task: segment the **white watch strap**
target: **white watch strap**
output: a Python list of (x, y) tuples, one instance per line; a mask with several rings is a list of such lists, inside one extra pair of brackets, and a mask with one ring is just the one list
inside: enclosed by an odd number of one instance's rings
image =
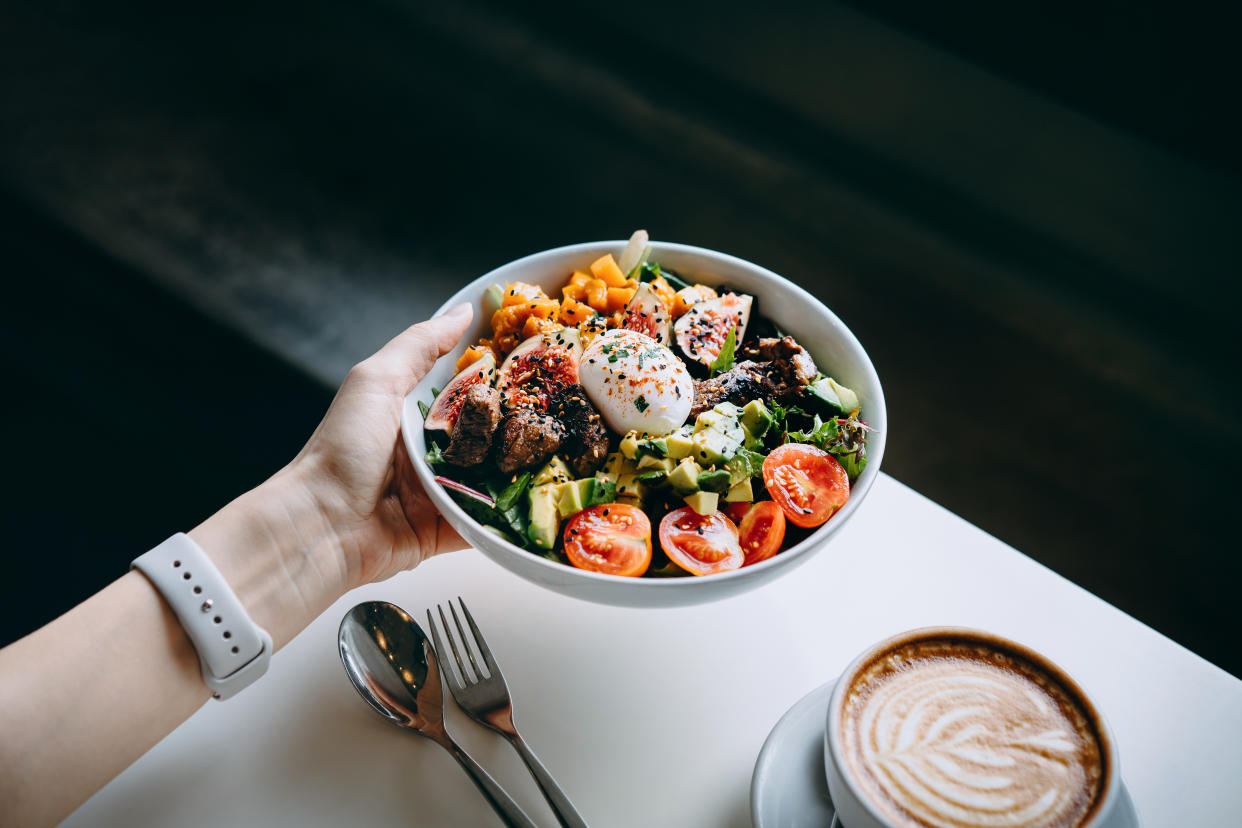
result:
[(177, 533), (130, 564), (149, 579), (171, 607), (197, 650), (204, 681), (217, 699), (229, 698), (265, 673), (272, 653), (271, 636), (251, 620), (240, 601), (212, 562), (197, 544), (184, 534)]

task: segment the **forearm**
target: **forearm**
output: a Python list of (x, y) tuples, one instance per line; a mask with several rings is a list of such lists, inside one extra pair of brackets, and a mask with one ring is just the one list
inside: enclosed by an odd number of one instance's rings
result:
[(0, 651), (0, 709), (4, 774), (0, 781), (0, 824), (41, 825), (54, 824), (193, 713), (210, 695), (200, 676), (196, 652), (172, 612), (142, 575), (132, 571), (53, 622)]
[[(197, 654), (170, 608), (141, 573), (129, 572), (73, 610), (0, 652), (0, 824), (40, 825), (57, 822), (181, 723), (211, 697), (201, 677)], [(294, 469), (286, 469), (252, 492), (243, 495), (189, 533), (214, 562), (256, 623), (268, 630), (279, 649), (344, 590), (345, 582), (332, 531)]]

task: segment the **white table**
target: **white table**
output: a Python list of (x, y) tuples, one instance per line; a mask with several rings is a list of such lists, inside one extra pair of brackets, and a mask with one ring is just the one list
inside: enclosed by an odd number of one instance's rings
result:
[[(341, 670), (335, 643), (337, 624), (347, 608), (364, 599), (389, 599), (419, 617), (427, 606), (460, 594), (466, 598), (508, 680), (523, 734), (593, 826), (748, 826), (748, 785), (756, 756), (769, 730), (794, 701), (837, 674), (862, 647), (888, 634), (920, 625), (948, 623), (981, 627), (1033, 645), (1070, 670), (1099, 701), (1119, 741), (1123, 774), (1147, 827), (1242, 825), (1242, 682), (886, 476), (881, 476), (863, 509), (831, 543), (789, 576), (740, 598), (689, 608), (644, 612), (596, 605), (557, 596), (518, 579), (472, 550), (433, 560), (417, 570), (349, 594), (274, 658), (269, 675), (233, 701), (209, 704), (73, 814), (67, 825), (164, 826), (477, 826), (500, 824), (453, 760), (435, 744), (387, 725), (358, 698)], [(450, 730), (542, 826), (556, 824), (510, 746), (452, 711)]]

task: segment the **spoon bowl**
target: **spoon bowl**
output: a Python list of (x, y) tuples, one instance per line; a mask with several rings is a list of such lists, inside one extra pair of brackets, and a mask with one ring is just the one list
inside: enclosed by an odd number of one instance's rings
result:
[(401, 608), (387, 602), (371, 601), (357, 605), (344, 615), (338, 633), (338, 649), (346, 673), (359, 695), (377, 712), (396, 726), (418, 733), (440, 744), (456, 759), (507, 825), (534, 828), (534, 824), (498, 783), (452, 740), (444, 725), (443, 687), (435, 650), (417, 622)]
[(397, 606), (383, 602), (368, 602), (355, 606), (343, 619), (339, 630), (338, 647), (346, 673), (360, 695), (379, 713), (395, 725), (413, 730), (429, 737), (443, 731), (443, 699), (437, 658), (421, 629), (411, 617)]

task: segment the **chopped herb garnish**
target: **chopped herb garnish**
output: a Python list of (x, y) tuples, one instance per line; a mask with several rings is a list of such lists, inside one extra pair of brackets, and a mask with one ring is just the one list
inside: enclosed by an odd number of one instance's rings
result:
[(646, 410), (649, 406), (648, 402), (646, 401), (644, 396), (640, 395), (634, 400), (634, 404), (638, 411), (642, 412)]

